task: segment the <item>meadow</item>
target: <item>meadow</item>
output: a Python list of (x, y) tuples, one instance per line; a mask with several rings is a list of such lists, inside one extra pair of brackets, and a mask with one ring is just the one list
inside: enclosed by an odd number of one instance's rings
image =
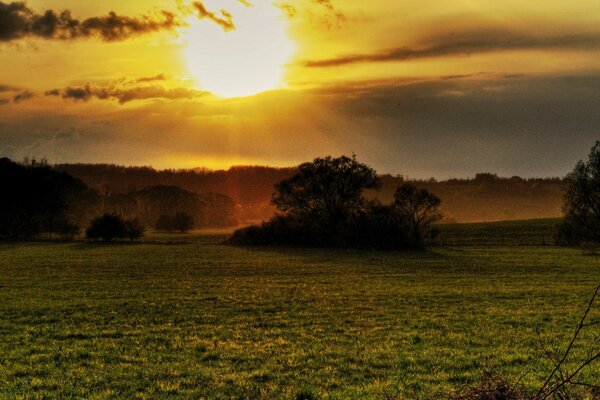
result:
[[(546, 238), (553, 221), (518, 223), (443, 227), (440, 245), (418, 253), (329, 250), (236, 248), (222, 245), (224, 234), (216, 232), (187, 235), (151, 235), (140, 244), (40, 243), (0, 243), (0, 399), (134, 398), (259, 399), (387, 399), (444, 398), (481, 381), (486, 373), (499, 373), (535, 388), (551, 366), (542, 359), (538, 334), (550, 349), (563, 350), (600, 278), (600, 256), (580, 250), (552, 247), (527, 232)], [(596, 365), (583, 376), (589, 381), (600, 382), (600, 366)], [(576, 357), (595, 339), (587, 333), (576, 348)]]

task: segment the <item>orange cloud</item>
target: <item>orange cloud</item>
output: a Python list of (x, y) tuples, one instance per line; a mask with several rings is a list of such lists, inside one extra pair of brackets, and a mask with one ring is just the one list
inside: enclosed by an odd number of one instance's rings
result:
[(220, 26), (226, 31), (231, 31), (237, 29), (233, 22), (233, 18), (231, 14), (224, 10), (220, 10), (221, 18), (213, 12), (207, 10), (207, 9), (203, 3), (199, 1), (195, 1), (193, 5), (197, 12), (200, 19), (207, 19), (212, 21), (216, 23)]

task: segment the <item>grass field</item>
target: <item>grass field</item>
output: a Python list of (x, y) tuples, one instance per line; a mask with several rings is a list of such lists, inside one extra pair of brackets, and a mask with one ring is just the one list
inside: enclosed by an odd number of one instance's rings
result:
[(539, 246), (552, 245), (555, 241), (554, 236), (561, 219), (536, 219), (538, 220), (514, 221), (508, 221), (485, 223), (455, 224), (446, 224), (440, 225), (440, 234), (437, 240), (438, 245), (447, 246), (471, 246), (475, 245), (484, 246), (490, 245), (495, 246), (499, 245), (504, 246)]
[[(540, 353), (536, 329), (549, 344), (563, 348), (600, 277), (600, 257), (574, 250), (544, 246), (448, 246), (412, 253), (282, 249), (271, 250), (234, 248), (221, 245), (222, 234), (151, 237), (152, 243), (105, 245), (81, 243), (0, 244), (0, 398), (76, 398), (109, 399), (119, 398), (294, 399), (302, 394), (325, 399), (440, 398), (480, 381), (487, 370), (516, 378), (533, 365), (524, 382), (533, 388), (550, 365), (534, 361)], [(600, 366), (588, 370), (587, 379), (600, 383)], [(483, 236), (463, 227), (450, 227), (466, 235)], [(591, 343), (592, 336), (585, 335), (581, 346)]]

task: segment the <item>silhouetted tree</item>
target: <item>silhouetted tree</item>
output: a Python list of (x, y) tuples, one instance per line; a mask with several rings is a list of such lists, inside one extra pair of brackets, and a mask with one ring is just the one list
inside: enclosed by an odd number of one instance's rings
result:
[(364, 207), (363, 192), (368, 189), (378, 189), (381, 185), (380, 181), (373, 169), (357, 161), (355, 155), (351, 158), (344, 156), (337, 158), (317, 158), (312, 162), (305, 163), (299, 166), (297, 174), (275, 185), (276, 192), (273, 196), (272, 203), (281, 211), (295, 218), (301, 219), (311, 219), (318, 222), (324, 229), (335, 230), (352, 215)]
[(571, 245), (577, 245), (588, 244), (594, 246), (600, 246), (600, 140), (592, 148), (587, 162), (581, 161), (576, 165), (574, 170), (569, 176), (569, 186), (565, 196), (564, 209), (564, 221), (558, 232), (557, 240), (560, 244)]
[(134, 241), (139, 239), (143, 237), (145, 233), (145, 228), (139, 219), (133, 218), (135, 219), (129, 219), (125, 221), (125, 226), (126, 236), (131, 240), (129, 241)]
[(396, 193), (395, 203), (384, 205), (376, 201), (367, 202), (363, 192), (368, 189), (378, 189), (381, 183), (374, 170), (353, 158), (345, 157), (336, 158), (326, 157), (300, 165), (298, 174), (276, 185), (273, 203), (284, 213), (259, 226), (253, 226), (236, 231), (230, 239), (229, 243), (241, 245), (298, 246), (321, 246), (384, 249), (403, 249), (423, 246), (434, 234), (433, 224), (440, 219), (437, 209), (440, 199), (425, 190), (418, 190), (410, 185), (402, 185)]
[(72, 220), (80, 218), (88, 206), (87, 201), (93, 202), (96, 193), (89, 190), (82, 182), (63, 172), (59, 172), (48, 166), (46, 162), (28, 161), (22, 164), (17, 164), (5, 158), (0, 160), (0, 237), (7, 237), (13, 239), (28, 239), (38, 236), (42, 233), (59, 232), (64, 222), (76, 223)]
[(437, 231), (433, 229), (432, 225), (441, 220), (442, 216), (438, 213), (438, 208), (441, 203), (440, 199), (425, 189), (418, 189), (414, 186), (409, 184), (404, 184), (398, 188), (394, 195), (394, 207), (397, 211), (402, 221), (405, 221), (410, 234), (412, 245), (416, 247), (424, 245), (429, 240), (435, 236)]
[(92, 222), (90, 226), (86, 231), (86, 236), (88, 239), (95, 240), (101, 239), (107, 242), (117, 239), (123, 239), (128, 235), (126, 223), (120, 216), (113, 214), (105, 214), (105, 215), (95, 218)]
[(194, 220), (192, 216), (186, 213), (181, 212), (176, 214), (173, 221), (173, 225), (176, 230), (182, 233), (186, 233), (190, 231), (190, 230), (194, 228)]

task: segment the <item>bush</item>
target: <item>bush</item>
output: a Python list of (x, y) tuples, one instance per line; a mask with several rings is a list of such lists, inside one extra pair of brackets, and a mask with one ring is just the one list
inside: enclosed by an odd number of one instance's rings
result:
[(115, 214), (105, 214), (105, 215), (95, 218), (92, 222), (90, 226), (86, 231), (86, 237), (91, 240), (96, 240), (101, 239), (107, 242), (117, 239), (121, 239), (127, 237), (127, 229), (126, 222), (119, 216)]
[(396, 211), (393, 206), (383, 205), (375, 202), (369, 204), (364, 212), (359, 213), (346, 222), (343, 228), (335, 231), (323, 230), (321, 225), (317, 221), (297, 218), (292, 216), (278, 216), (259, 226), (252, 226), (238, 230), (228, 240), (229, 244), (245, 246), (289, 246), (373, 249), (390, 250), (400, 250), (413, 248), (412, 239), (407, 223)]
[(132, 241), (138, 240), (145, 235), (145, 228), (138, 219), (130, 219), (125, 221), (125, 226), (126, 236)]

